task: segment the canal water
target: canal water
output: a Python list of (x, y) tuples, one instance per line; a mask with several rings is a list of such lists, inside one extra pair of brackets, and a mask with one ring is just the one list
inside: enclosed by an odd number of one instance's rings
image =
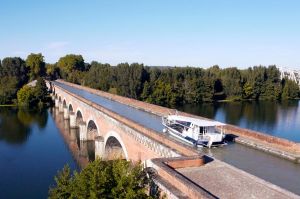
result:
[(58, 129), (55, 122), (51, 116), (49, 110), (35, 111), (23, 110), (12, 107), (0, 107), (0, 198), (7, 199), (28, 198), (32, 199), (37, 198), (47, 198), (48, 190), (49, 186), (54, 183), (54, 177), (59, 169), (60, 171), (66, 163), (73, 169), (78, 169), (77, 165), (73, 158)]
[(300, 100), (295, 100), (293, 101), (273, 102), (269, 101), (253, 102), (230, 102), (210, 103), (206, 103), (198, 105), (185, 105), (177, 108), (180, 110), (187, 112), (216, 120), (222, 122), (235, 125), (246, 128), (265, 133), (270, 135), (287, 139), (296, 142), (300, 142)]

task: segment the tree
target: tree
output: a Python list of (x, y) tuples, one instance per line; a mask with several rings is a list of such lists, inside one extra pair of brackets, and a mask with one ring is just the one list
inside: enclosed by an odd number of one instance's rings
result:
[(65, 74), (66, 75), (74, 71), (74, 70), (78, 70), (83, 71), (85, 67), (85, 65), (83, 57), (80, 55), (69, 54), (65, 56), (60, 58), (57, 64), (57, 65)]
[(140, 165), (134, 165), (131, 163), (124, 160), (104, 161), (98, 159), (91, 163), (79, 173), (75, 172), (71, 176), (69, 167), (65, 167), (55, 178), (56, 185), (49, 188), (49, 199), (60, 198), (126, 198), (131, 199), (138, 198), (153, 198), (146, 194), (146, 188), (150, 182), (145, 173)]
[(140, 96), (143, 90), (143, 86), (144, 82), (148, 79), (148, 76), (147, 72), (142, 64), (134, 63), (130, 65), (127, 63), (121, 63), (123, 64), (118, 64), (118, 65), (115, 70), (116, 81), (116, 85), (118, 92), (118, 94), (136, 99), (138, 99)]
[(24, 106), (33, 107), (38, 105), (39, 106), (43, 106), (49, 103), (50, 100), (48, 96), (48, 92), (46, 84), (44, 80), (41, 77), (37, 79), (37, 81), (35, 87), (33, 87), (26, 85), (24, 86), (18, 91), (17, 96), (18, 105), (20, 106)]
[(4, 104), (11, 103), (14, 98), (16, 97), (18, 81), (16, 77), (11, 77), (5, 76), (7, 77), (1, 77), (0, 82), (0, 104)]
[(28, 80), (28, 71), (24, 60), (18, 57), (7, 57), (2, 60), (2, 63), (0, 67), (0, 78), (5, 77), (16, 77), (17, 81), (17, 87), (19, 88), (23, 86)]
[(243, 87), (243, 99), (251, 99), (253, 95), (253, 89), (250, 83), (248, 82), (246, 82)]
[(297, 85), (297, 83), (291, 80), (287, 79), (285, 80), (284, 81), (284, 86), (282, 94), (282, 99), (286, 100), (289, 99), (295, 99), (300, 97), (300, 92), (299, 85)]
[(110, 65), (108, 64), (103, 64), (93, 61), (89, 70), (90, 71), (87, 71), (84, 82), (86, 86), (88, 86), (92, 88), (101, 89), (99, 90), (107, 91), (110, 89), (112, 82), (112, 70)]
[(42, 54), (40, 53), (36, 54), (32, 53), (27, 57), (26, 61), (26, 65), (29, 69), (30, 73), (30, 80), (33, 80), (37, 78), (38, 77), (44, 76), (46, 73), (44, 58)]
[(46, 64), (46, 73), (48, 77), (52, 80), (58, 79), (60, 76), (60, 71), (56, 64)]
[(23, 106), (32, 106), (36, 104), (37, 103), (36, 101), (35, 92), (34, 88), (26, 85), (24, 86), (18, 91), (17, 95), (18, 105)]
[(44, 102), (48, 99), (45, 98), (47, 98), (48, 94), (48, 89), (45, 82), (43, 78), (39, 77), (37, 80), (34, 90), (35, 90), (35, 96), (39, 101)]

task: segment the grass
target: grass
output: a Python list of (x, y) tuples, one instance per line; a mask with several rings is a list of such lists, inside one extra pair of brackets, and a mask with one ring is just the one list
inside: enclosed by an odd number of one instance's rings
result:
[(15, 104), (2, 104), (4, 105), (0, 104), (0, 107), (14, 107), (18, 105)]

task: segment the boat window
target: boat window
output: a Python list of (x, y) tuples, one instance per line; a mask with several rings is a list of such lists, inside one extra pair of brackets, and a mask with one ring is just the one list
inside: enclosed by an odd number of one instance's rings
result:
[(200, 132), (198, 132), (202, 135), (204, 132), (204, 127), (200, 127)]
[(192, 122), (180, 121), (175, 121), (175, 122), (184, 126), (190, 127), (191, 123)]

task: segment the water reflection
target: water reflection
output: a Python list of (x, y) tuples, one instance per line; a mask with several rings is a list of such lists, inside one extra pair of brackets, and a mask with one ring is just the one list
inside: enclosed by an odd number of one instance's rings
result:
[(217, 120), (223, 122), (240, 126), (246, 128), (267, 133), (276, 136), (288, 139), (293, 141), (300, 142), (300, 133), (300, 114), (299, 101), (295, 101), (275, 102), (268, 101), (256, 102), (227, 102), (210, 104), (192, 105), (185, 105), (181, 107), (178, 107), (178, 109), (183, 111)]
[(0, 198), (7, 198), (11, 199), (24, 198), (47, 198), (49, 186), (54, 183), (54, 177), (58, 171), (66, 164), (70, 165), (71, 169), (77, 169), (77, 166), (66, 146), (52, 118), (48, 116), (50, 111), (46, 110), (33, 110), (19, 109), (16, 107), (0, 107), (0, 174), (1, 178), (0, 183)]
[(29, 137), (31, 133), (31, 126), (36, 125), (41, 129), (45, 128), (48, 118), (47, 110), (43, 109), (44, 110), (37, 110), (19, 109), (16, 107), (0, 107), (0, 116), (1, 120), (0, 125), (0, 141), (6, 142), (10, 144), (18, 144), (20, 145), (26, 142)]
[(81, 167), (85, 167), (88, 163), (89, 162), (95, 160), (95, 142), (93, 141), (81, 141), (79, 135), (79, 129), (77, 128), (70, 128), (70, 123), (68, 119), (64, 119), (63, 117), (63, 113), (59, 113), (58, 109), (53, 107), (50, 111), (55, 123), (59, 130), (60, 134), (61, 134), (73, 157), (76, 161), (79, 166)]

